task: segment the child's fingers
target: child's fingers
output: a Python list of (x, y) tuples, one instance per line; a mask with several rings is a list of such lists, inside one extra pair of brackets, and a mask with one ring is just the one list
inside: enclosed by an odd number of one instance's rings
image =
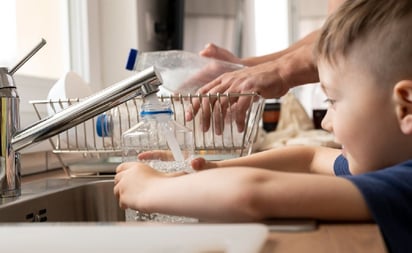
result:
[(173, 155), (171, 151), (161, 150), (155, 150), (151, 151), (147, 151), (139, 154), (138, 157), (139, 160), (155, 160), (168, 161), (172, 161), (174, 160)]
[(201, 157), (197, 157), (199, 158), (196, 158), (191, 161), (191, 165), (194, 170), (202, 170), (214, 168), (217, 168), (216, 164), (212, 162), (208, 161)]

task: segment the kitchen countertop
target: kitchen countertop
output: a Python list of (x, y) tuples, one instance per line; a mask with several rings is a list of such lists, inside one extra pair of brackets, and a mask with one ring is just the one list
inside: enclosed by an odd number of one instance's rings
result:
[[(387, 252), (380, 232), (376, 224), (370, 223), (345, 223), (323, 222), (318, 222), (317, 229), (298, 232), (270, 232), (267, 240), (261, 252), (262, 253), (283, 252), (292, 253), (297, 252), (338, 253), (375, 252), (373, 253)], [(62, 170), (57, 170), (46, 173), (28, 176), (23, 177), (22, 182), (24, 183), (39, 179), (66, 177)]]
[(373, 252), (376, 253), (387, 252), (378, 228), (376, 224), (360, 223), (320, 223), (317, 230), (304, 232), (288, 233), (271, 232), (263, 250), (262, 253), (282, 252), (293, 253), (297, 252), (338, 253), (344, 253), (348, 252), (355, 253)]

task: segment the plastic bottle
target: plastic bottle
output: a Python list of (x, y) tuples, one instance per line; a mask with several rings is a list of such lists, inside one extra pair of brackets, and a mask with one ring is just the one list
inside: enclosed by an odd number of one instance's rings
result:
[(99, 139), (99, 143), (103, 143), (104, 149), (113, 149), (120, 150), (122, 147), (121, 141), (122, 137), (122, 134), (135, 125), (140, 121), (139, 116), (140, 104), (136, 104), (137, 101), (131, 100), (112, 109), (98, 116), (97, 115), (95, 129)]
[[(173, 114), (169, 102), (159, 102), (157, 96), (146, 99), (142, 106), (140, 114), (141, 121), (127, 131), (123, 133), (122, 142), (122, 153), (123, 161), (141, 161), (162, 172), (176, 172), (180, 171), (193, 172), (190, 163), (194, 155), (194, 147), (192, 131), (188, 128), (177, 123), (173, 118)], [(173, 223), (193, 222), (195, 219), (155, 213), (150, 214), (137, 212), (132, 210), (126, 210), (126, 220), (149, 221)]]
[(135, 49), (131, 49), (129, 55), (128, 60), (126, 65), (126, 69), (139, 71), (151, 66), (155, 66), (162, 76), (163, 84), (158, 88), (161, 90), (161, 94), (166, 95), (179, 93), (182, 94), (196, 94), (197, 90), (205, 84), (215, 79), (223, 73), (233, 71), (242, 68), (243, 65), (200, 56), (198, 54), (186, 51), (176, 50), (157, 51), (147, 52), (140, 52)]
[(279, 99), (266, 99), (263, 113), (262, 118), (263, 125), (263, 129), (267, 132), (275, 131), (277, 127), (280, 117), (281, 103)]

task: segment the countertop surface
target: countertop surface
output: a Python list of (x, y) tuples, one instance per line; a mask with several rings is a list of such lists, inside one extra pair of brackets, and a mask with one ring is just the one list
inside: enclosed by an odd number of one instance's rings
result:
[(317, 230), (303, 232), (287, 233), (271, 232), (265, 245), (261, 253), (283, 252), (292, 253), (298, 252), (337, 253), (348, 253), (346, 252), (357, 253), (372, 252), (376, 253), (387, 252), (383, 240), (376, 224), (358, 223), (343, 223), (339, 224), (335, 223), (319, 223)]

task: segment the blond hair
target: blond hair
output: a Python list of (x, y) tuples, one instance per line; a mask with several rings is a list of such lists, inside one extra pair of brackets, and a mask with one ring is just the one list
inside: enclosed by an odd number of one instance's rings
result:
[(315, 57), (319, 60), (324, 60), (333, 65), (338, 64), (341, 58), (356, 57), (371, 70), (373, 75), (382, 80), (383, 77), (387, 81), (397, 81), (392, 79), (412, 78), (412, 0), (348, 0), (329, 17), (321, 30), (318, 42), (315, 48)]

